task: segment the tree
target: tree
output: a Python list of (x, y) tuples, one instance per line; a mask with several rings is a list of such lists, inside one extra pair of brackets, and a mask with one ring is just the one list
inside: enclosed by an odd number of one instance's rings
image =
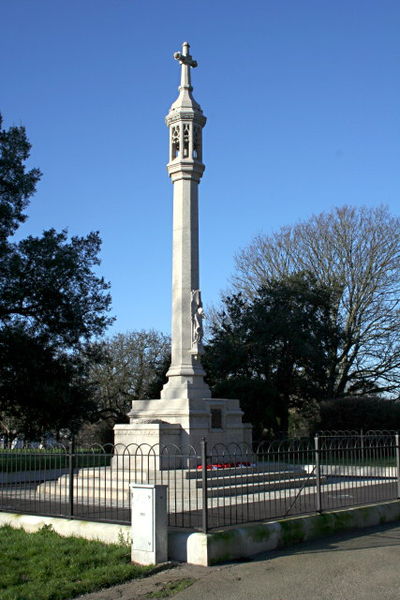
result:
[(4, 130), (2, 126), (2, 118), (0, 114), (0, 244), (4, 244), (9, 236), (13, 234), (21, 223), (26, 220), (26, 216), (23, 212), (29, 203), (29, 199), (35, 192), (37, 183), (42, 175), (39, 169), (25, 170), (25, 161), (29, 158), (31, 146), (27, 139), (24, 127), (14, 127)]
[(80, 347), (82, 341), (89, 341), (92, 336), (101, 334), (112, 320), (107, 315), (111, 302), (111, 298), (107, 291), (110, 285), (94, 274), (92, 269), (100, 263), (98, 256), (101, 241), (98, 233), (91, 233), (85, 237), (72, 237), (69, 241), (66, 231), (58, 233), (53, 229), (44, 232), (40, 238), (30, 236), (17, 243), (9, 244), (0, 267), (0, 324), (8, 327), (15, 326), (22, 327), (33, 335), (45, 336), (60, 348)]
[(95, 391), (96, 412), (99, 418), (103, 420), (107, 420), (111, 427), (117, 422), (126, 422), (128, 413), (134, 400), (159, 397), (160, 390), (164, 382), (164, 377), (170, 361), (170, 338), (154, 330), (146, 331), (142, 330), (116, 335), (102, 344), (103, 360), (93, 365), (90, 371), (90, 381)]
[(94, 336), (99, 336), (112, 321), (107, 315), (110, 308), (109, 284), (92, 271), (101, 262), (98, 257), (101, 241), (98, 233), (91, 233), (85, 237), (73, 237), (69, 240), (66, 230), (58, 233), (53, 229), (46, 231), (39, 237), (30, 236), (17, 242), (13, 237), (19, 225), (26, 219), (25, 210), (41, 176), (39, 169), (26, 170), (25, 165), (31, 149), (24, 127), (12, 127), (5, 131), (0, 118), (0, 418), (5, 430), (10, 419), (28, 436), (37, 435), (46, 428), (62, 426), (75, 428), (89, 408), (90, 390), (85, 379), (88, 366), (88, 354), (83, 350)]
[(343, 332), (343, 342), (337, 347), (333, 396), (340, 397), (347, 394), (392, 393), (398, 392), (400, 380), (400, 313), (399, 309), (400, 287), (400, 219), (391, 215), (386, 207), (370, 209), (345, 206), (326, 213), (322, 213), (294, 226), (285, 227), (273, 235), (260, 235), (236, 257), (236, 272), (233, 279), (234, 290), (243, 292), (245, 297), (253, 298), (260, 286), (272, 279), (278, 279), (303, 270), (313, 273), (317, 281), (336, 290), (336, 305), (334, 309), (334, 319)]
[(278, 430), (287, 432), (289, 407), (303, 408), (308, 403), (318, 402), (331, 394), (334, 374), (332, 364), (341, 336), (332, 318), (332, 312), (335, 302), (335, 292), (326, 286), (317, 282), (311, 274), (304, 272), (280, 279), (270, 281), (251, 299), (245, 299), (241, 293), (225, 298), (225, 309), (213, 325), (211, 338), (206, 351), (205, 364), (214, 395), (224, 394), (228, 397), (239, 397), (246, 418), (254, 424), (259, 435), (266, 429)]
[(22, 328), (9, 329), (5, 327), (0, 330), (0, 423), (3, 435), (9, 442), (17, 434), (23, 433), (27, 440), (38, 440), (47, 432), (60, 430), (66, 428), (73, 432), (77, 431), (84, 420), (89, 418), (95, 409), (92, 397), (90, 384), (86, 375), (85, 362), (76, 354), (69, 354), (60, 352), (45, 340), (29, 334)]
[(400, 403), (397, 401), (375, 396), (356, 396), (323, 401), (320, 406), (320, 412), (317, 430), (354, 430), (359, 431), (362, 429), (365, 433), (369, 430), (399, 430), (400, 426)]

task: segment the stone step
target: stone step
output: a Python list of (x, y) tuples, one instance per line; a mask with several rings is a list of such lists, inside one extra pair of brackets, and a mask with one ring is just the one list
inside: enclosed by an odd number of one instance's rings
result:
[[(130, 493), (129, 482), (118, 482), (118, 484), (112, 483), (108, 483), (98, 486), (93, 486), (83, 485), (79, 482), (74, 482), (74, 496), (105, 498), (123, 496), (129, 496)], [(62, 497), (69, 495), (69, 485), (55, 481), (56, 482), (48, 482), (41, 484), (37, 487), (37, 493), (43, 496), (50, 494), (54, 496), (58, 495)], [(195, 485), (188, 486), (187, 485), (178, 487), (168, 486), (170, 496), (179, 495), (179, 496), (200, 494), (200, 488)]]
[(267, 482), (264, 481), (244, 483), (237, 485), (227, 485), (212, 487), (208, 489), (208, 496), (217, 498), (222, 497), (242, 495), (255, 495), (266, 492), (271, 492), (289, 489), (299, 489), (303, 487), (311, 487), (316, 485), (316, 478), (312, 476), (293, 479), (278, 480)]
[[(88, 474), (76, 474), (74, 477), (74, 487), (77, 489), (90, 489), (97, 490), (105, 488), (108, 489), (128, 489), (130, 484), (135, 482), (134, 478), (129, 479), (127, 475), (124, 477), (114, 478), (106, 476), (93, 478)], [(195, 480), (178, 479), (162, 477), (161, 479), (159, 475), (155, 479), (150, 475), (149, 481), (143, 480), (136, 481), (136, 483), (162, 484), (167, 485), (172, 489), (189, 489), (193, 490), (201, 486), (201, 481)], [(42, 487), (53, 484), (61, 489), (68, 489), (69, 485), (69, 477), (65, 475), (52, 482), (41, 483)]]
[[(160, 483), (168, 485), (170, 504), (184, 505), (190, 501), (201, 502), (202, 471), (182, 469), (144, 472), (137, 473), (109, 467), (100, 467), (96, 468), (82, 468), (74, 471), (74, 497), (76, 502), (92, 502), (97, 505), (110, 503), (114, 506), (130, 506), (130, 485), (140, 475), (139, 483)], [(258, 495), (265, 493), (279, 493), (289, 489), (293, 490), (315, 485), (315, 477), (296, 465), (261, 464), (249, 466), (238, 466), (212, 470), (207, 470), (208, 497), (218, 502), (218, 498), (243, 497), (250, 501), (253, 496), (256, 502)], [(40, 497), (69, 498), (69, 474), (64, 474), (58, 480), (41, 483), (36, 489)]]
[[(130, 469), (122, 466), (119, 468), (116, 466), (90, 467), (75, 469), (74, 473), (80, 475), (88, 475), (92, 478), (102, 478), (106, 475), (111, 478), (116, 479), (121, 478), (122, 473), (124, 478), (129, 477), (129, 473), (143, 473), (148, 472), (151, 474), (155, 473), (159, 474), (162, 473), (163, 477), (193, 479), (202, 479), (202, 470), (195, 468), (165, 469), (159, 470), (140, 468), (140, 465), (135, 471), (133, 460)], [(216, 477), (220, 477), (222, 472), (225, 475), (232, 475), (236, 476), (251, 473), (258, 473), (266, 475), (269, 473), (288, 473), (305, 472), (305, 470), (300, 466), (274, 462), (276, 463), (265, 463), (251, 464), (251, 466), (245, 466), (229, 467), (221, 469), (207, 469), (207, 477), (210, 479)]]
[[(306, 472), (302, 466), (292, 465), (284, 463), (260, 463), (256, 464), (252, 464), (249, 466), (240, 466), (221, 468), (207, 468), (207, 478), (221, 477), (221, 474), (234, 476), (250, 474), (261, 474), (267, 476), (268, 474), (281, 473), (296, 473), (300, 472), (302, 473)], [(199, 469), (192, 469), (187, 471), (186, 477), (189, 479), (202, 479), (202, 469), (198, 468)]]
[[(208, 496), (213, 498), (233, 496), (244, 496), (296, 488), (316, 486), (316, 477), (302, 474), (300, 476), (280, 479), (264, 480), (251, 479), (247, 478), (240, 481), (236, 480), (232, 483), (214, 481), (212, 486), (208, 485)], [(102, 485), (86, 485), (79, 481), (74, 481), (74, 496), (76, 500), (80, 498), (96, 498), (96, 501), (126, 501), (130, 496), (129, 481), (104, 481)], [(169, 498), (200, 497), (201, 493), (201, 482), (194, 481), (188, 486), (188, 481), (180, 481), (178, 486), (169, 485)], [(38, 486), (38, 492), (44, 495), (49, 494), (53, 496), (67, 497), (69, 493), (69, 486), (65, 482), (56, 481), (44, 483)]]
[[(185, 481), (185, 485), (192, 481), (202, 482), (202, 470), (169, 470), (142, 472), (110, 469), (110, 467), (101, 467), (99, 468), (79, 469), (74, 472), (74, 479), (85, 481), (132, 481), (155, 481), (164, 483)], [(214, 482), (233, 480), (231, 482), (238, 481), (244, 478), (261, 479), (270, 480), (303, 475), (307, 473), (304, 469), (298, 468), (289, 468), (285, 465), (285, 469), (274, 470), (262, 468), (231, 468), (211, 470), (207, 470), (207, 479), (210, 485), (214, 485)], [(59, 477), (59, 481), (67, 481), (69, 477), (68, 473)]]
[[(207, 475), (207, 484), (209, 488), (220, 487), (227, 485), (243, 485), (254, 482), (271, 482), (279, 480), (296, 480), (308, 477), (308, 474), (304, 471), (282, 471), (270, 472), (253, 471), (242, 473), (227, 473), (225, 471), (211, 472), (214, 474)], [(202, 483), (201, 478), (197, 480), (197, 486), (201, 487)]]
[[(264, 478), (258, 474), (247, 474), (246, 477), (226, 477), (215, 479), (209, 479), (206, 484), (210, 494), (220, 493), (224, 495), (224, 490), (237, 488), (248, 490), (254, 485), (257, 489), (264, 487), (264, 489), (275, 489), (300, 486), (309, 478), (310, 481), (315, 481), (315, 477), (304, 474), (298, 474), (294, 477), (283, 474), (275, 473), (268, 478)], [(132, 481), (128, 480), (98, 479), (94, 482), (89, 477), (74, 479), (74, 490), (89, 494), (97, 494), (122, 493), (129, 490), (129, 486)], [(201, 480), (171, 480), (163, 479), (155, 482), (151, 481), (149, 483), (167, 484), (171, 493), (195, 493), (202, 488), (202, 484)], [(52, 489), (67, 493), (69, 486), (69, 480), (63, 477), (62, 479), (52, 482), (40, 484), (42, 489)]]

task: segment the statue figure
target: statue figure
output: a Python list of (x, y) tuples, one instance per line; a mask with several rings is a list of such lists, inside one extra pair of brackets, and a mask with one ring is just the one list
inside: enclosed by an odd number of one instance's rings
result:
[(203, 352), (202, 340), (204, 332), (203, 329), (203, 320), (205, 316), (201, 299), (201, 294), (200, 290), (192, 290), (191, 295), (191, 302), (192, 324), (192, 354), (199, 354)]

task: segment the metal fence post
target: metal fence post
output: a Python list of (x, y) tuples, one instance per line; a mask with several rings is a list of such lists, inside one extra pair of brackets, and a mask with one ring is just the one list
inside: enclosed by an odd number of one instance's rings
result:
[(364, 431), (365, 430), (361, 429), (360, 440), (361, 444), (361, 458), (363, 462), (365, 458), (365, 452), (364, 435)]
[(73, 517), (74, 513), (74, 449), (75, 451), (74, 444), (74, 438), (72, 438), (69, 444), (68, 466), (69, 470), (69, 491), (68, 495), (69, 505), (69, 516)]
[(201, 451), (202, 480), (202, 531), (207, 534), (208, 528), (208, 497), (207, 474), (207, 442), (206, 438), (202, 438), (200, 443)]
[(320, 513), (322, 512), (321, 495), (321, 481), (320, 458), (319, 437), (317, 433), (314, 438), (315, 450), (315, 462), (316, 484), (317, 491), (316, 498), (316, 512)]
[(398, 431), (395, 435), (396, 457), (396, 465), (397, 485), (397, 498), (400, 499), (400, 437)]

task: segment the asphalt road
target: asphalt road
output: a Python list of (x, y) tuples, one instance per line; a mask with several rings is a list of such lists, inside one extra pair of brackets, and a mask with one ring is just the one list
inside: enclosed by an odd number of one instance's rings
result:
[(176, 596), (176, 600), (331, 600), (400, 600), (400, 526), (380, 526), (362, 534), (343, 537), (337, 536), (321, 541), (299, 545), (290, 551), (261, 555), (249, 562), (216, 569), (208, 576), (201, 578), (189, 588)]
[(172, 582), (188, 578), (194, 579), (194, 584), (171, 597), (175, 600), (400, 600), (400, 524), (380, 526), (341, 536), (332, 536), (327, 539), (298, 545), (287, 551), (266, 553), (246, 562), (228, 564), (207, 568), (182, 565), (158, 573), (151, 577), (80, 597), (80, 600), (141, 600), (158, 597), (161, 591)]

